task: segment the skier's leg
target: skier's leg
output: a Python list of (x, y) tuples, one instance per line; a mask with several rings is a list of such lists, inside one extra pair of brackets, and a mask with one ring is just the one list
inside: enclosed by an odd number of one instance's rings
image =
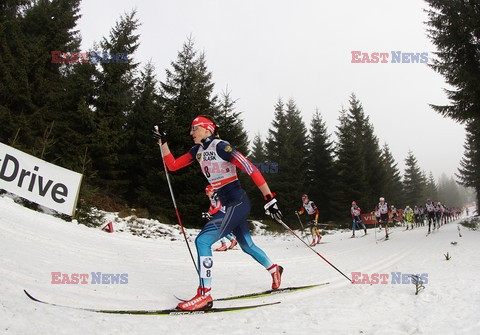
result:
[(272, 275), (272, 289), (278, 289), (281, 284), (281, 277), (283, 270), (283, 268), (272, 262), (263, 250), (253, 243), (249, 229), (249, 225), (247, 219), (250, 209), (250, 204), (247, 197), (243, 202), (243, 203), (236, 206), (230, 211), (227, 209), (224, 221), (228, 230), (230, 225), (235, 226), (233, 232), (236, 237), (238, 243), (243, 251), (248, 254), (266, 269)]
[(195, 244), (197, 251), (198, 262), (199, 268), (199, 276), (200, 286), (206, 288), (210, 288), (212, 275), (213, 261), (211, 248), (214, 243), (219, 239), (219, 233), (218, 228), (219, 228), (223, 218), (223, 215), (216, 217), (212, 220), (207, 223), (198, 235), (195, 240)]
[(312, 241), (310, 245), (311, 246), (315, 246), (316, 244), (316, 237), (317, 235), (315, 225), (314, 227), (313, 223), (310, 223), (310, 227), (312, 239)]

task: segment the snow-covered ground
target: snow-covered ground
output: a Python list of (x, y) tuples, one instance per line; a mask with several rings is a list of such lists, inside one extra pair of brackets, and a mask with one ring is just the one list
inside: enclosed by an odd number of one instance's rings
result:
[[(287, 234), (280, 236), (263, 235), (254, 237), (255, 242), (265, 250), (272, 260), (284, 266), (282, 286), (306, 285), (327, 282), (331, 284), (309, 290), (261, 298), (230, 302), (217, 302), (216, 307), (280, 301), (277, 305), (239, 312), (184, 316), (143, 316), (102, 314), (35, 303), (24, 295), (25, 288), (40, 299), (66, 305), (107, 309), (160, 309), (174, 307), (177, 303), (174, 294), (184, 297), (193, 297), (197, 286), (196, 273), (183, 240), (166, 238), (146, 239), (126, 232), (109, 234), (96, 229), (62, 221), (49, 215), (32, 211), (14, 203), (10, 197), (0, 195), (0, 334), (289, 334), (480, 334), (480, 251), (480, 232), (462, 229), (460, 238), (455, 222), (448, 224), (426, 238), (426, 227), (405, 232), (398, 226), (388, 241), (376, 243), (373, 228), (366, 237), (351, 239), (349, 232), (326, 235), (315, 249), (349, 277), (354, 272), (388, 274), (387, 284), (352, 284), (294, 237)], [(270, 289), (271, 279), (267, 272), (239, 249), (215, 254), (213, 297), (221, 297)], [(392, 272), (423, 274), (429, 281), (417, 296), (414, 284), (392, 284)], [(90, 274), (87, 284), (52, 284), (52, 271), (67, 274)], [(128, 284), (92, 284), (91, 272), (106, 274), (127, 274)], [(449, 252), (451, 258), (448, 262), (443, 255)]]

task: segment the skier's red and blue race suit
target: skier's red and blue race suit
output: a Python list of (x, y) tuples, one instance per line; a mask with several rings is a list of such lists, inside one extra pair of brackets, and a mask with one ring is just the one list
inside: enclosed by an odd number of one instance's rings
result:
[(200, 285), (204, 287), (210, 287), (211, 279), (211, 268), (213, 264), (211, 247), (218, 240), (231, 232), (235, 235), (242, 250), (251, 256), (268, 270), (273, 264), (264, 251), (255, 245), (251, 237), (247, 220), (251, 207), (250, 202), (238, 179), (236, 167), (247, 173), (258, 187), (265, 185), (265, 180), (259, 170), (245, 157), (227, 142), (216, 138), (212, 135), (199, 144), (194, 145), (187, 153), (175, 159), (171, 153), (163, 157), (167, 167), (171, 172), (192, 164), (196, 159), (200, 164), (203, 174), (216, 191), (221, 202), (225, 208), (225, 213), (222, 217), (208, 222), (201, 231), (195, 241), (198, 257)]

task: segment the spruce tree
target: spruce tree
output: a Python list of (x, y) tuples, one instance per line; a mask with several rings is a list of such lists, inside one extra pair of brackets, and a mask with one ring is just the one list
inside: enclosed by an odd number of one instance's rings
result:
[[(366, 189), (362, 190), (366, 203), (375, 203), (384, 188), (385, 178), (385, 168), (382, 161), (381, 152), (378, 142), (378, 138), (374, 135), (374, 129), (363, 109), (363, 106), (353, 93), (352, 93), (349, 100), (350, 105), (348, 114), (352, 125), (355, 138), (355, 144), (362, 154), (362, 158), (364, 166), (365, 180), (367, 185), (368, 185)], [(386, 201), (392, 202), (393, 198)]]
[(127, 124), (125, 128), (128, 140), (126, 145), (125, 166), (126, 171), (132, 182), (126, 195), (129, 202), (148, 209), (150, 213), (154, 215), (163, 214), (162, 209), (170, 207), (169, 198), (159, 197), (159, 193), (168, 193), (167, 186), (159, 173), (162, 166), (158, 164), (159, 148), (150, 135), (154, 125), (161, 123), (162, 119), (162, 107), (160, 101), (159, 89), (157, 80), (154, 73), (155, 69), (154, 65), (149, 61), (144, 67), (140, 73), (139, 80), (135, 87), (135, 98), (132, 110), (127, 119)]
[(470, 120), (478, 120), (480, 107), (480, 60), (478, 56), (480, 49), (479, 24), (480, 20), (480, 13), (478, 1), (425, 0), (430, 7), (426, 11), (428, 15), (428, 35), (438, 51), (434, 53), (437, 57), (429, 61), (429, 66), (434, 70), (444, 76), (446, 81), (453, 89), (444, 89), (450, 101), (450, 105), (432, 105), (433, 109), (443, 115), (458, 121), (463, 122)]
[(271, 126), (268, 131), (268, 135), (267, 140), (265, 145), (266, 147), (267, 157), (270, 161), (278, 164), (281, 156), (281, 152), (283, 148), (287, 142), (287, 135), (286, 131), (287, 127), (286, 123), (285, 110), (284, 112), (285, 107), (282, 99), (278, 99), (274, 107), (274, 117)]
[[(379, 198), (385, 190), (386, 168), (382, 159), (382, 154), (378, 143), (378, 139), (375, 135), (373, 126), (366, 115), (360, 102), (352, 92), (349, 103), (350, 105), (348, 110), (342, 110), (339, 120), (341, 122), (337, 128), (336, 162), (339, 178), (338, 185), (340, 192), (340, 197), (339, 202), (343, 204), (348, 209), (353, 199), (363, 208), (367, 211), (373, 209)], [(349, 211), (345, 210), (344, 218), (348, 217)]]
[(448, 177), (443, 173), (439, 179), (438, 192), (438, 199), (444, 206), (451, 207), (463, 207), (464, 203), (464, 198), (459, 186), (455, 181), (452, 176)]
[(208, 115), (216, 117), (218, 113), (217, 108), (217, 96), (213, 94), (214, 85), (211, 81), (212, 75), (207, 69), (205, 55), (199, 54), (194, 45), (194, 40), (190, 37), (183, 45), (182, 50), (178, 52), (176, 60), (171, 63), (171, 69), (166, 69), (166, 80), (161, 82), (161, 94), (165, 110), (165, 130), (166, 130), (171, 149), (184, 152), (190, 149), (193, 143), (190, 137), (188, 136), (192, 120), (199, 115)]
[(460, 167), (456, 176), (462, 186), (475, 188), (476, 194), (477, 211), (480, 208), (480, 139), (478, 135), (480, 132), (479, 122), (472, 121), (468, 123), (466, 128), (467, 132), (464, 147), (464, 156), (460, 163)]
[(242, 113), (235, 110), (235, 106), (236, 100), (232, 100), (231, 93), (229, 90), (223, 92), (218, 107), (218, 111), (216, 119), (222, 139), (227, 141), (245, 156), (248, 156), (249, 150), (249, 146), (248, 135), (243, 126), (243, 121), (241, 117)]
[[(90, 160), (90, 149), (95, 138), (96, 123), (95, 119), (95, 115), (91, 107), (94, 103), (95, 91), (95, 83), (92, 78), (97, 76), (98, 72), (93, 63), (80, 63), (72, 64), (70, 72), (64, 83), (64, 89), (65, 93), (57, 102), (57, 112), (52, 132), (52, 136), (55, 140), (55, 144), (47, 157), (58, 164), (67, 168), (80, 172), (82, 171), (82, 157), (86, 152)], [(91, 165), (83, 172), (85, 173), (83, 182), (87, 181), (94, 173)]]
[(3, 141), (13, 143), (15, 136), (15, 146), (30, 153), (53, 161), (60, 156), (54, 152), (61, 146), (55, 144), (59, 137), (54, 125), (52, 137), (49, 139), (48, 152), (45, 144), (44, 133), (47, 127), (51, 127), (55, 120), (58, 125), (65, 108), (64, 103), (72, 95), (66, 89), (71, 81), (71, 71), (74, 65), (67, 63), (60, 64), (52, 62), (52, 51), (60, 51), (68, 54), (79, 50), (80, 38), (78, 32), (74, 29), (79, 16), (79, 0), (66, 0), (52, 1), (42, 0), (40, 1), (9, 1), (0, 7), (0, 70), (2, 80), (0, 87), (0, 121), (2, 125), (1, 137)]
[[(30, 128), (36, 132), (33, 154), (53, 162), (63, 156), (58, 151), (62, 150), (62, 144), (58, 143), (64, 133), (68, 122), (66, 114), (77, 110), (78, 104), (69, 107), (69, 112), (65, 112), (66, 102), (72, 99), (71, 93), (65, 89), (72, 83), (72, 74), (75, 64), (69, 63), (55, 63), (51, 51), (60, 51), (69, 55), (79, 50), (80, 42), (80, 36), (75, 24), (79, 18), (80, 0), (72, 0), (52, 1), (44, 0), (36, 2), (34, 6), (25, 11), (24, 30), (25, 37), (29, 42), (28, 48), (31, 64), (29, 68), (29, 85), (31, 89), (31, 96), (34, 106), (30, 119)], [(49, 139), (44, 138), (46, 129), (51, 127), (51, 135)], [(60, 163), (65, 164), (66, 159)]]
[(346, 220), (350, 215), (349, 207), (352, 201), (356, 201), (362, 208), (368, 208), (373, 205), (372, 201), (369, 197), (369, 188), (366, 171), (365, 156), (362, 135), (363, 122), (359, 119), (358, 115), (352, 114), (352, 110), (355, 114), (359, 110), (354, 107), (348, 110), (343, 109), (340, 113), (339, 122), (336, 133), (337, 141), (335, 150), (336, 156), (336, 167), (338, 175), (339, 204), (343, 205), (345, 209), (344, 213), (341, 218)]
[[(272, 173), (276, 173), (276, 166), (272, 166), (267, 160), (266, 145), (262, 139), (261, 135), (257, 133), (254, 138), (252, 144), (252, 148), (248, 157), (250, 161), (254, 164), (263, 175), (266, 181), (270, 183), (271, 179)], [(254, 183), (250, 181), (246, 181), (243, 185), (247, 193), (252, 204), (260, 204), (264, 202), (263, 195), (259, 192), (258, 188)], [(264, 210), (262, 206), (254, 205), (256, 206), (252, 206), (251, 215), (253, 218), (262, 219), (264, 218)]]
[[(127, 122), (127, 116), (131, 113), (134, 96), (135, 77), (138, 64), (134, 62), (134, 54), (139, 45), (139, 35), (135, 35), (139, 24), (135, 17), (137, 12), (133, 11), (124, 15), (116, 22), (110, 33), (108, 38), (103, 38), (100, 44), (101, 50), (95, 50), (97, 55), (102, 54), (102, 58), (94, 58), (101, 69), (97, 79), (98, 84), (95, 102), (95, 120), (96, 124), (95, 137), (91, 150), (94, 161), (94, 167), (99, 175), (97, 181), (103, 192), (113, 197), (124, 193), (131, 182), (130, 177), (126, 175), (125, 164), (125, 150), (128, 139), (124, 128)], [(111, 59), (110, 55), (128, 54), (128, 62), (118, 62), (116, 58)]]
[(29, 89), (28, 80), (28, 45), (22, 30), (23, 12), (22, 5), (31, 1), (12, 1), (0, 4), (0, 112), (0, 123), (3, 125), (0, 128), (0, 141), (4, 143), (12, 145), (15, 140), (17, 147), (22, 148), (22, 144), (18, 138), (18, 130), (25, 132), (27, 122), (26, 117), (26, 107), (32, 105)]
[(306, 192), (306, 179), (307, 169), (306, 162), (308, 150), (307, 145), (307, 130), (303, 121), (300, 113), (293, 99), (290, 99), (285, 106), (280, 98), (275, 106), (274, 119), (270, 128), (266, 146), (267, 150), (267, 157), (269, 162), (277, 164), (279, 172), (270, 174), (268, 181), (271, 190), (276, 192), (286, 219), (295, 219), (294, 212), (300, 205), (300, 198), (301, 194)]
[(319, 219), (324, 222), (333, 219), (342, 209), (338, 207), (338, 202), (337, 177), (334, 162), (334, 153), (333, 144), (327, 131), (326, 125), (320, 113), (317, 109), (313, 116), (310, 126), (310, 137), (308, 142), (308, 146), (307, 167), (308, 165), (307, 176), (308, 194), (315, 200), (320, 212)]
[(401, 175), (394, 158), (389, 148), (388, 144), (385, 143), (382, 150), (382, 163), (385, 170), (385, 176), (384, 181), (383, 190), (381, 194), (391, 203), (395, 205), (400, 208), (409, 203), (404, 201), (404, 192)]
[(438, 193), (438, 189), (437, 184), (434, 177), (432, 172), (430, 172), (428, 176), (426, 184), (426, 188), (425, 192), (426, 198), (434, 199), (438, 199), (439, 198)]
[[(166, 69), (166, 79), (161, 84), (161, 98), (165, 120), (163, 126), (167, 134), (167, 140), (172, 154), (177, 157), (187, 152), (194, 144), (189, 134), (192, 121), (197, 115), (208, 115), (218, 117), (217, 98), (213, 93), (212, 75), (207, 68), (205, 54), (199, 53), (195, 48), (193, 39), (189, 38), (183, 45), (182, 50), (178, 52), (177, 59), (171, 63), (171, 69)], [(176, 192), (177, 202), (184, 221), (185, 225), (200, 227), (204, 224), (200, 216), (201, 212), (208, 208), (208, 200), (205, 195), (205, 187), (208, 183), (195, 162), (193, 167), (185, 168), (173, 173), (171, 179), (174, 191)], [(175, 213), (170, 210), (170, 218), (175, 221)], [(160, 197), (169, 197), (169, 193), (159, 194)], [(158, 166), (161, 166), (161, 158), (159, 153), (158, 158)], [(219, 128), (220, 136), (224, 136)]]
[(252, 148), (250, 156), (249, 156), (252, 162), (258, 164), (258, 165), (267, 163), (266, 159), (267, 155), (266, 152), (265, 143), (262, 139), (261, 135), (257, 133), (254, 138), (252, 144)]
[[(428, 15), (428, 35), (438, 51), (433, 54), (437, 56), (428, 63), (432, 69), (444, 76), (446, 82), (450, 87), (444, 90), (450, 102), (448, 105), (431, 105), (433, 109), (442, 115), (467, 125), (467, 141), (474, 145), (473, 150), (478, 151), (478, 144), (480, 140), (480, 113), (480, 56), (480, 36), (479, 31), (480, 13), (478, 1), (425, 0), (430, 7), (426, 11)], [(458, 176), (462, 184), (474, 187), (477, 194), (477, 206), (480, 199), (480, 155), (476, 154), (469, 148), (462, 161)]]
[(425, 192), (426, 186), (426, 181), (424, 176), (418, 165), (417, 160), (412, 151), (409, 151), (406, 159), (405, 160), (405, 170), (403, 182), (404, 186), (405, 194), (405, 199), (407, 203), (417, 204), (425, 202), (426, 198)]

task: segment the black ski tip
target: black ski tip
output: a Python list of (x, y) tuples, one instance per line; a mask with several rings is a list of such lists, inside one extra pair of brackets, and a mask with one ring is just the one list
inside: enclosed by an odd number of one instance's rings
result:
[(34, 297), (30, 294), (24, 289), (24, 292), (31, 300), (42, 303), (44, 302)]

